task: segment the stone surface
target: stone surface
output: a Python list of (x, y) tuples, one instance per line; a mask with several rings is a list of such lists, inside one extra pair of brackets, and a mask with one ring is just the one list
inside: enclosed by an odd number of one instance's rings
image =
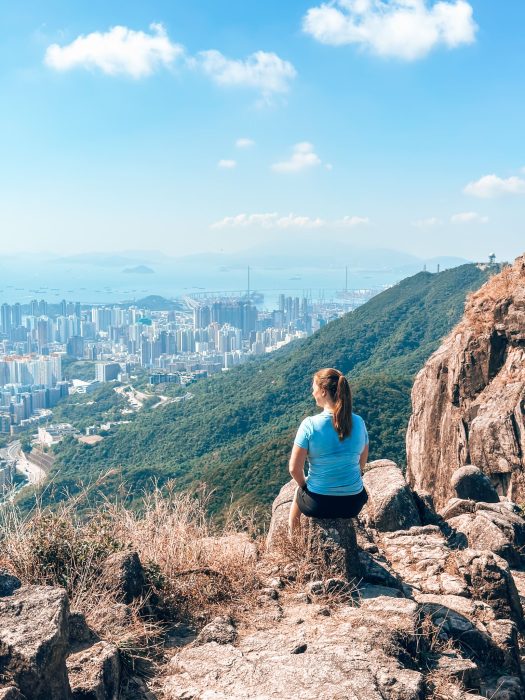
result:
[(407, 433), (407, 477), (411, 486), (431, 492), (439, 509), (454, 494), (450, 479), (455, 470), (467, 464), (475, 464), (488, 476), (500, 496), (519, 502), (525, 500), (525, 257), (517, 259), (512, 269), (492, 278), (468, 300), (464, 317), (417, 375), (412, 392), (412, 412)]
[[(448, 524), (456, 530), (464, 534), (470, 548), (482, 550), (489, 550), (502, 557), (512, 566), (521, 566), (525, 561), (523, 553), (525, 545), (525, 520), (511, 511), (508, 507), (498, 504), (476, 503), (474, 512), (468, 512), (452, 517), (448, 516)], [(448, 511), (459, 511), (457, 506), (453, 509), (449, 507)]]
[(418, 512), (411, 492), (407, 485), (402, 473), (398, 467), (392, 463), (386, 466), (379, 466), (365, 473), (363, 480), (369, 499), (362, 512), (360, 517), (368, 526), (383, 532), (405, 529), (421, 524)]
[(27, 586), (16, 590), (10, 597), (0, 598), (0, 674), (12, 678), (26, 698), (33, 700), (69, 700), (71, 696), (65, 662), (69, 636), (68, 623), (68, 601), (66, 593), (63, 589), (44, 586)]
[(439, 513), (443, 519), (448, 521), (450, 519), (458, 516), (475, 512), (476, 504), (474, 501), (452, 497), (446, 504), (439, 512)]
[(288, 522), (290, 510), (297, 486), (296, 482), (292, 480), (283, 486), (272, 504), (272, 516), (266, 542), (266, 548), (270, 551), (276, 546), (281, 538), (287, 537), (288, 531)]
[(458, 681), (466, 688), (479, 690), (481, 678), (479, 668), (474, 662), (469, 659), (455, 656), (451, 654), (444, 654), (437, 660), (436, 669), (448, 675), (452, 678)]
[(496, 618), (501, 619), (512, 619), (521, 627), (523, 623), (523, 612), (518, 592), (510, 569), (506, 561), (491, 552), (467, 549), (456, 553), (456, 561), (458, 570), (469, 583), (470, 592), (472, 596), (489, 604), (494, 611)]
[(482, 501), (488, 503), (499, 503), (499, 497), (489, 478), (477, 467), (473, 465), (466, 465), (458, 469), (452, 474), (451, 481), (451, 485), (455, 492), (458, 498), (463, 499), (476, 501), (477, 502)]
[(468, 586), (464, 577), (457, 569), (454, 552), (450, 550), (445, 539), (437, 526), (425, 526), (391, 533), (385, 533), (382, 537), (382, 545), (388, 561), (401, 580), (417, 591), (423, 593), (468, 596)]
[(118, 700), (121, 675), (121, 664), (118, 649), (115, 645), (101, 640), (88, 648), (70, 655), (67, 660), (67, 666), (72, 692), (73, 700)]
[(102, 575), (105, 579), (110, 587), (115, 590), (122, 599), (124, 603), (130, 603), (136, 598), (143, 594), (145, 584), (144, 571), (137, 552), (131, 551), (117, 552), (109, 556), (102, 565)]
[(362, 569), (358, 554), (356, 535), (352, 519), (324, 519), (308, 518), (306, 523), (308, 535), (307, 555), (314, 559), (320, 556), (323, 561), (323, 565), (330, 571), (343, 577), (348, 581), (361, 578)]
[(21, 587), (21, 581), (15, 576), (5, 569), (0, 567), (0, 597), (9, 596), (16, 590)]
[(200, 645), (215, 641), (218, 644), (230, 644), (235, 641), (237, 634), (236, 630), (229, 618), (221, 617), (217, 617), (204, 627), (199, 634), (195, 642), (196, 645)]
[[(240, 639), (237, 646), (211, 643), (202, 646), (182, 649), (171, 662), (171, 674), (160, 689), (171, 699), (197, 698), (219, 700), (267, 700), (271, 698), (311, 700), (334, 700), (344, 698), (355, 700), (420, 700), (423, 696), (423, 675), (402, 663), (405, 657), (410, 657), (417, 647), (417, 605), (410, 601), (387, 598), (364, 601), (360, 608), (344, 607), (335, 611), (328, 617), (315, 616), (314, 606), (294, 606), (278, 624), (270, 628), (248, 630)], [(299, 655), (290, 652), (297, 648), (305, 649)], [(299, 616), (304, 620), (299, 627), (295, 622)]]
[(0, 700), (27, 700), (15, 686), (11, 686), (4, 688), (0, 688)]

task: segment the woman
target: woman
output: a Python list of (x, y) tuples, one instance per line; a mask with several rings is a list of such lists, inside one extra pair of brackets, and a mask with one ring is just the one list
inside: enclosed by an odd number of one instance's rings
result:
[[(319, 371), (313, 376), (312, 394), (317, 404), (323, 411), (302, 421), (295, 439), (289, 463), (290, 474), (298, 485), (290, 513), (289, 524), (291, 534), (299, 527), (301, 513), (309, 517), (326, 518), (352, 518), (357, 516), (368, 499), (361, 477), (368, 455), (368, 435), (363, 419), (352, 412), (352, 399), (349, 385), (344, 375), (336, 369), (328, 368)], [(308, 457), (309, 472), (307, 479), (303, 470)]]

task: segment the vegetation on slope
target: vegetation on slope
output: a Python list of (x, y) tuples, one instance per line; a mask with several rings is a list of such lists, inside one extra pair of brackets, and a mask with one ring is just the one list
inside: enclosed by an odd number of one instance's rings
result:
[(303, 417), (316, 411), (310, 396), (311, 375), (320, 367), (335, 366), (347, 374), (354, 387), (356, 412), (361, 413), (369, 428), (372, 458), (390, 458), (403, 465), (405, 458), (405, 432), (410, 410), (410, 389), (414, 375), (444, 336), (460, 318), (467, 292), (480, 287), (490, 274), (470, 264), (437, 274), (420, 273), (385, 291), (354, 312), (328, 325), (307, 340), (192, 386), (193, 399), (142, 412), (131, 425), (122, 425), (117, 432), (95, 446), (82, 445), (70, 440), (59, 446), (52, 488), (46, 492), (46, 498), (59, 498), (64, 486), (74, 492), (79, 479), (95, 478), (109, 467), (116, 471), (106, 484), (108, 490), (116, 490), (124, 479), (136, 497), (154, 476), (162, 483), (171, 477), (180, 489), (204, 482), (215, 491), (209, 506), (214, 513), (224, 513), (230, 503), (247, 505), (268, 504), (287, 477), (287, 460), (296, 428)]

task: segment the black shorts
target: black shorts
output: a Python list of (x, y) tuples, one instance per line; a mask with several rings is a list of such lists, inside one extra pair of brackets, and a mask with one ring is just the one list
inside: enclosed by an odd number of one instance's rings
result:
[(305, 516), (317, 518), (353, 518), (358, 515), (369, 498), (364, 487), (360, 493), (352, 495), (340, 496), (322, 495), (309, 491), (307, 486), (301, 488), (300, 486), (297, 491), (297, 502), (299, 509)]

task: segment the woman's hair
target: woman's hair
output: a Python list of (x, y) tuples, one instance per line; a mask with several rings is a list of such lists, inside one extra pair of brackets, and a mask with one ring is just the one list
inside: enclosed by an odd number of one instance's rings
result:
[(314, 380), (320, 388), (328, 393), (335, 405), (334, 408), (333, 421), (334, 427), (341, 441), (350, 435), (352, 426), (352, 397), (349, 384), (343, 373), (336, 369), (330, 368), (322, 369), (315, 373)]

